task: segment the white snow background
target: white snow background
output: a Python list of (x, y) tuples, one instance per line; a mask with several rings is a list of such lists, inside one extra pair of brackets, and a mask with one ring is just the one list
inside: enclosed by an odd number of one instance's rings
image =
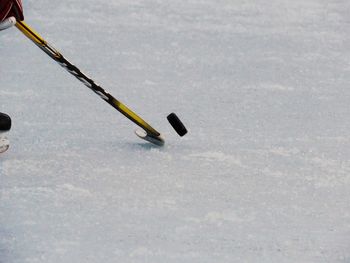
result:
[[(202, 262), (350, 262), (350, 2), (346, 0), (144, 0), (95, 1), (89, 0), (24, 0), (26, 21), (69, 60), (108, 91), (161, 131), (167, 141), (165, 147), (158, 148), (138, 139), (132, 132), (137, 127), (62, 69), (15, 28), (0, 33), (0, 110), (9, 113), (13, 120), (10, 151), (0, 157), (0, 263), (68, 262), (121, 263), (136, 262)], [(176, 112), (189, 129), (189, 134), (180, 139), (165, 118), (171, 112)]]

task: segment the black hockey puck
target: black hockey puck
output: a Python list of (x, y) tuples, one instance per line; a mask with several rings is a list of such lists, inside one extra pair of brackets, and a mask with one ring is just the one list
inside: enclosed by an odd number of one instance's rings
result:
[(172, 113), (167, 116), (168, 121), (175, 130), (181, 137), (185, 135), (187, 133), (187, 129), (186, 128), (179, 118), (177, 116), (175, 113)]

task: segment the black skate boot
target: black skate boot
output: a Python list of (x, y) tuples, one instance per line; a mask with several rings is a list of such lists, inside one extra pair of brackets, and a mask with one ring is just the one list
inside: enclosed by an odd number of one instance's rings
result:
[(6, 136), (6, 134), (11, 128), (11, 119), (7, 114), (1, 113), (0, 114), (0, 153), (2, 153), (6, 151), (9, 147), (9, 141)]
[(6, 114), (0, 112), (0, 132), (6, 132), (10, 130), (11, 128), (11, 118)]

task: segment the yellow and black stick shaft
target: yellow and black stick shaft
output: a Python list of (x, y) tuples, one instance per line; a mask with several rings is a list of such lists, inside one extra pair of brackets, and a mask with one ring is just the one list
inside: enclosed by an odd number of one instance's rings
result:
[(88, 77), (83, 73), (76, 66), (71, 63), (58, 51), (53, 47), (46, 41), (36, 32), (32, 29), (23, 21), (17, 21), (16, 26), (21, 32), (31, 40), (42, 50), (49, 56), (85, 85), (109, 104), (137, 125), (145, 130), (149, 136), (156, 138), (160, 137), (160, 133), (125, 105), (119, 101), (110, 94), (104, 90), (101, 86), (97, 85), (92, 79)]

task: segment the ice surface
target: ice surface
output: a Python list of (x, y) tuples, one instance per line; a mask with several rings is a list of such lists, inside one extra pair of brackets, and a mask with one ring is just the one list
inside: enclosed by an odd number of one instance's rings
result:
[[(14, 28), (0, 33), (0, 110), (12, 115), (11, 150), (0, 158), (0, 263), (67, 262), (153, 262), (260, 262), (350, 262), (350, 49), (350, 2), (345, 0), (272, 0), (266, 1), (220, 0), (156, 1), (28, 0), (24, 1), (26, 21), (76, 65), (119, 99), (161, 131), (166, 139), (165, 148), (156, 148), (138, 139), (133, 133), (135, 126), (52, 61)], [(184, 138), (178, 137), (167, 122), (166, 115), (175, 111), (190, 131)]]

